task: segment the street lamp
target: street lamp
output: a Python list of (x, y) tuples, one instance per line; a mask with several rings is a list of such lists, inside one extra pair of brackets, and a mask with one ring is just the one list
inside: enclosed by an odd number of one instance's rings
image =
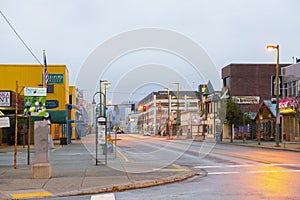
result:
[(276, 95), (276, 125), (275, 129), (276, 139), (276, 145), (277, 147), (280, 146), (279, 143), (279, 125), (280, 121), (279, 114), (279, 45), (267, 45), (267, 50), (269, 51), (276, 50), (276, 72), (275, 83), (276, 89), (275, 87)]
[[(100, 80), (100, 93), (103, 93), (102, 87), (102, 83), (106, 83), (109, 81), (105, 80)], [(100, 97), (100, 103), (102, 106), (103, 100), (101, 94)], [(100, 105), (100, 111), (99, 109), (100, 115), (102, 115), (102, 109)]]
[(174, 82), (176, 83), (172, 83), (176, 85), (176, 92), (177, 90), (176, 94), (177, 98), (176, 96), (177, 102), (177, 117), (176, 124), (177, 138), (179, 135), (179, 125), (181, 118), (180, 120), (179, 102), (179, 84), (178, 82)]
[(165, 88), (163, 89), (168, 91), (168, 112), (167, 127), (167, 135), (170, 136), (170, 129), (169, 125), (170, 121), (170, 88)]

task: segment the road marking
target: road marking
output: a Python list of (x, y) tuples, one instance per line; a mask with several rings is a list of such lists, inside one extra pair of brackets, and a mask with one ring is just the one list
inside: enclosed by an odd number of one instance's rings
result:
[(220, 165), (214, 166), (216, 165), (208, 166), (194, 166), (193, 168), (197, 169), (201, 169), (218, 168), (233, 168), (250, 167), (259, 167), (259, 166), (263, 167), (268, 166), (266, 167), (270, 166), (269, 167), (275, 166), (282, 167), (300, 167), (300, 164), (255, 164), (257, 165), (253, 164), (247, 164), (243, 165)]
[(259, 170), (255, 171), (251, 171), (241, 172), (236, 171), (230, 172), (209, 172), (206, 174), (211, 175), (220, 175), (237, 174), (249, 174), (266, 173), (279, 173), (277, 172), (283, 173), (281, 172), (290, 173), (295, 173), (293, 172), (299, 173), (300, 171), (300, 170)]
[(268, 164), (273, 164), (275, 163), (265, 160), (257, 159), (245, 156), (235, 154), (223, 152), (217, 152), (213, 151), (212, 153), (223, 155), (234, 157), (238, 158), (245, 159), (257, 162)]
[(38, 197), (47, 197), (52, 196), (54, 195), (46, 191), (40, 191), (38, 192), (30, 192), (20, 193), (10, 194), (10, 196), (14, 197), (12, 198), (21, 199), (25, 198)]
[(129, 160), (127, 158), (121, 151), (117, 150), (118, 154), (122, 157), (125, 162), (129, 162)]
[(166, 172), (171, 171), (180, 172), (184, 172), (189, 171), (187, 169), (183, 168), (153, 168), (153, 171), (161, 171)]
[(114, 193), (107, 193), (105, 194), (93, 195), (91, 196), (91, 200), (115, 200), (115, 196)]

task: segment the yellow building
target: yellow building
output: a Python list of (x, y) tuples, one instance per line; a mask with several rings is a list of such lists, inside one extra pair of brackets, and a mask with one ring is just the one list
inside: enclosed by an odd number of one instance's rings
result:
[[(43, 87), (43, 66), (34, 64), (0, 64), (0, 91), (6, 91), (10, 98), (1, 98), (1, 92), (0, 95), (0, 110), (4, 115), (11, 117), (11, 128), (0, 128), (0, 145), (10, 143), (12, 132), (14, 132), (12, 123), (15, 123), (13, 118), (15, 111), (15, 94), (16, 92), (20, 94), (18, 111), (20, 110), (19, 114), (23, 114), (24, 104), (24, 100), (23, 96), (24, 92), (24, 87), (35, 87), (33, 88)], [(69, 74), (66, 65), (49, 65), (47, 66), (48, 72), (48, 82), (46, 102), (47, 111), (50, 115), (52, 124), (51, 127), (51, 131), (53, 139), (58, 139), (65, 137), (66, 111), (66, 104), (76, 104), (76, 92), (75, 87), (69, 85)], [(75, 119), (75, 111), (74, 109), (68, 112), (70, 112), (71, 119)], [(72, 131), (72, 139), (75, 139), (75, 131)], [(10, 101), (6, 103), (2, 101)], [(18, 140), (18, 143), (23, 142)]]

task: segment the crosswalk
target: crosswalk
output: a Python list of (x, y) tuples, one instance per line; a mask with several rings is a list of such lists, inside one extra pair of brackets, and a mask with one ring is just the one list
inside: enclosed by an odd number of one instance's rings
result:
[(90, 200), (115, 200), (115, 196), (114, 193), (104, 193), (106, 194), (92, 195)]
[[(254, 164), (245, 164), (243, 165), (212, 165), (204, 166), (198, 165), (200, 166), (194, 166), (193, 168), (197, 170), (197, 169), (201, 169), (205, 170), (207, 175), (221, 175), (240, 174), (248, 174), (269, 173), (276, 173), (280, 172), (287, 173), (299, 173), (300, 171), (300, 164), (258, 164), (260, 165)], [(288, 169), (290, 168), (296, 168), (294, 169)]]

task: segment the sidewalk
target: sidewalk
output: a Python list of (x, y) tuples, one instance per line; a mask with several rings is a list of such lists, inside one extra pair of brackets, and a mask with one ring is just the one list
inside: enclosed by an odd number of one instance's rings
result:
[[(169, 183), (186, 179), (195, 175), (196, 173), (180, 166), (173, 165), (165, 166), (160, 163), (134, 163), (126, 161), (118, 153), (115, 160), (115, 153), (108, 154), (107, 161), (107, 166), (103, 165), (105, 160), (101, 150), (98, 153), (98, 159), (102, 162), (96, 166), (95, 155), (95, 144), (94, 135), (88, 135), (80, 140), (71, 141), (72, 143), (65, 146), (55, 145), (55, 148), (51, 150), (50, 157), (50, 161), (52, 169), (52, 177), (49, 179), (31, 179), (31, 166), (27, 164), (27, 148), (18, 147), (17, 169), (13, 169), (13, 163), (14, 151), (13, 147), (5, 148), (0, 148), (0, 199), (16, 199), (50, 196), (67, 196), (85, 194), (89, 194), (118, 191), (152, 186), (156, 185)], [(31, 165), (33, 164), (33, 159), (34, 149), (30, 149)]]
[(279, 143), (279, 147), (277, 147), (275, 142), (273, 141), (261, 141), (261, 143), (262, 144), (258, 145), (258, 142), (254, 140), (245, 140), (243, 144), (243, 140), (233, 140), (232, 144), (229, 139), (223, 139), (222, 142), (218, 142), (221, 144), (227, 144), (236, 145), (253, 147), (260, 148), (274, 149), (278, 150), (287, 151), (291, 151), (300, 152), (300, 142), (289, 142)]

